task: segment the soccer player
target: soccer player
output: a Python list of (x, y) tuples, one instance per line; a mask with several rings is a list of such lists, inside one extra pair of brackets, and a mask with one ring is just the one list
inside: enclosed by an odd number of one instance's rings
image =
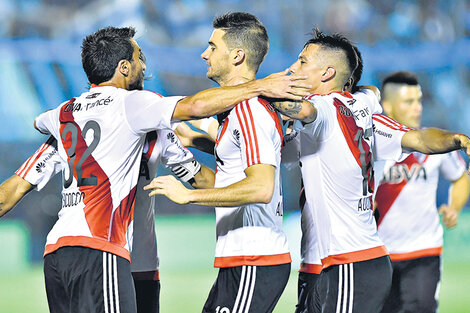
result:
[[(400, 162), (386, 162), (383, 178), (376, 194), (376, 215), (379, 235), (389, 251), (393, 269), (392, 290), (381, 312), (436, 312), (442, 263), (441, 258), (443, 239), (443, 230), (439, 222), (439, 213), (443, 214), (444, 225), (449, 228), (456, 226), (459, 213), (469, 197), (469, 178), (465, 170), (465, 163), (457, 151), (446, 154), (426, 155), (415, 152)], [(386, 115), (409, 127), (417, 129), (421, 128), (422, 94), (416, 74), (405, 71), (400, 71), (391, 74), (385, 78), (382, 85), (383, 107)], [(439, 173), (451, 182), (448, 204), (443, 204), (438, 211), (436, 207), (436, 195)]]
[[(240, 103), (228, 113), (217, 115), (220, 123), (215, 150), (217, 166), (214, 189), (189, 190), (171, 176), (156, 177), (146, 189), (154, 189), (149, 195), (163, 194), (173, 201), (182, 204), (189, 203), (216, 206), (216, 227), (217, 239), (214, 264), (219, 270), (218, 277), (211, 290), (203, 309), (206, 313), (233, 312), (272, 312), (288, 281), (291, 260), (286, 237), (282, 230), (282, 204), (280, 172), (282, 133), (279, 117), (265, 100), (255, 97)], [(231, 86), (255, 79), (255, 75), (268, 50), (268, 38), (265, 28), (255, 16), (247, 13), (235, 12), (216, 17), (213, 22), (214, 30), (210, 38), (208, 47), (201, 56), (209, 65), (207, 76), (222, 86)]]
[[(133, 242), (131, 254), (131, 269), (135, 287), (138, 313), (146, 313), (159, 312), (159, 301), (160, 285), (158, 269), (159, 262), (155, 232), (154, 215), (154, 198), (149, 198), (143, 189), (156, 175), (157, 168), (160, 163), (168, 167), (182, 180), (191, 182), (193, 186), (204, 187), (213, 186), (213, 175), (210, 171), (195, 160), (190, 151), (183, 147), (177, 136), (170, 130), (160, 130), (148, 133), (142, 155), (140, 167), (140, 172), (136, 192)], [(62, 163), (57, 151), (57, 142), (51, 136), (16, 172), (12, 177), (0, 185), (0, 217), (5, 214), (31, 190), (35, 188), (39, 191), (52, 177), (62, 169)], [(63, 206), (67, 206), (74, 199), (63, 197)]]
[(236, 86), (209, 89), (188, 97), (164, 97), (142, 89), (145, 69), (145, 57), (133, 37), (136, 31), (132, 28), (121, 28), (107, 27), (85, 38), (82, 45), (82, 64), (91, 86), (90, 90), (77, 97), (63, 103), (57, 108), (39, 115), (35, 121), (35, 126), (40, 132), (52, 134), (57, 141), (59, 154), (65, 165), (63, 172), (64, 178), (63, 197), (73, 199), (59, 213), (59, 218), (48, 236), (45, 250), (46, 286), (51, 312), (99, 312), (117, 309), (124, 312), (136, 312), (136, 307), (130, 265), (130, 246), (132, 242), (134, 207), (141, 154), (147, 133), (154, 130), (174, 127), (174, 122), (214, 115), (228, 110), (241, 101), (260, 95), (286, 96), (295, 100), (305, 95), (303, 77), (290, 77), (286, 71)]
[[(403, 147), (415, 148), (420, 145), (423, 152), (438, 153), (463, 148), (470, 154), (470, 142), (468, 137), (434, 129), (418, 133), (391, 122), (383, 131), (378, 123), (374, 130), (372, 114), (382, 112), (376, 93), (366, 89), (352, 94), (343, 91), (357, 65), (357, 57), (351, 44), (346, 38), (338, 35), (325, 35), (318, 31), (305, 45), (297, 61), (290, 67), (293, 73), (309, 75), (307, 82), (312, 84), (311, 95), (305, 100), (293, 102), (277, 102), (272, 105), (284, 114), (302, 121), (305, 125), (300, 133), (300, 159), (306, 198), (306, 205), (309, 209), (308, 229), (313, 232), (322, 266), (322, 270), (313, 294), (314, 302), (307, 312), (379, 312), (391, 287), (392, 271), (387, 251), (378, 236), (371, 208), (371, 198), (374, 186), (372, 165), (374, 148), (378, 159), (391, 159), (400, 157)], [(392, 132), (400, 134), (401, 140), (388, 142), (387, 138), (397, 137)]]

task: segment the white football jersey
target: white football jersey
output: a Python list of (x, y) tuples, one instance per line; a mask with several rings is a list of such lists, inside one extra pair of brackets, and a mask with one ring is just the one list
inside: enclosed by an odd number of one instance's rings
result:
[[(404, 134), (410, 129), (392, 120), (381, 115), (373, 114), (373, 128), (374, 132), (373, 136), (374, 142), (373, 148), (374, 154), (374, 170), (375, 164), (384, 159), (398, 160), (408, 155), (402, 151), (401, 142)], [(317, 237), (315, 220), (314, 216), (314, 212), (307, 202), (301, 209), (301, 226), (302, 230), (301, 253), (301, 264), (300, 271), (316, 274), (320, 273), (323, 267)]]
[(404, 160), (400, 162), (387, 162), (384, 169), (383, 178), (377, 191), (376, 200), (378, 215), (378, 229), (379, 235), (389, 250), (392, 261), (400, 261), (423, 257), (440, 255), (442, 251), (443, 237), (443, 230), (440, 224), (438, 211), (436, 205), (436, 193), (440, 171), (448, 181), (455, 181), (465, 173), (465, 163), (457, 151), (445, 154), (425, 155), (416, 152), (410, 155)]
[(133, 230), (134, 205), (142, 150), (147, 132), (158, 129), (172, 128), (171, 118), (177, 102), (182, 97), (170, 97), (164, 98), (157, 94), (147, 91), (129, 91), (111, 86), (93, 86), (90, 90), (80, 96), (62, 104), (58, 108), (41, 114), (36, 120), (36, 125), (40, 131), (53, 135), (58, 141), (58, 153), (65, 165), (63, 171), (64, 183), (62, 195), (63, 205), (59, 213), (59, 218), (47, 237), (45, 255), (52, 252), (63, 246), (83, 246), (112, 253), (130, 260), (130, 254)]
[(265, 100), (254, 98), (242, 102), (232, 109), (220, 126), (215, 151), (217, 166), (215, 178), (215, 188), (222, 188), (240, 181), (246, 177), (245, 170), (252, 165), (261, 164), (268, 164), (275, 167), (275, 183), (273, 196), (271, 202), (267, 204), (261, 203), (248, 204), (237, 207), (216, 207), (217, 237), (215, 256), (215, 267), (231, 267), (245, 265), (273, 265), (291, 263), (286, 237), (282, 230), (282, 202), (280, 172), (280, 166), (282, 139), (282, 129), (278, 116)]
[(348, 93), (333, 93), (326, 95), (313, 95), (307, 98), (317, 109), (317, 117), (315, 121), (306, 125), (300, 132), (300, 159), (307, 203), (305, 208), (311, 209), (311, 221), (317, 239), (320, 259), (324, 268), (332, 265), (363, 261), (387, 255), (387, 250), (378, 236), (375, 222), (372, 212), (372, 197), (374, 185), (373, 164), (374, 135), (372, 114), (381, 113), (382, 109), (374, 93), (368, 90), (364, 90), (352, 95)]
[[(183, 146), (174, 132), (169, 129), (153, 131), (148, 133), (143, 151), (140, 168), (140, 173), (137, 188), (134, 215), (134, 229), (133, 242), (131, 254), (131, 272), (153, 271), (158, 270), (158, 264), (159, 264), (155, 231), (154, 215), (155, 197), (148, 197), (148, 191), (144, 191), (143, 187), (149, 183), (155, 176), (160, 163), (166, 166), (181, 164), (194, 161), (194, 158), (191, 152)], [(33, 185), (39, 190), (57, 173), (61, 171), (62, 163), (56, 149), (58, 143), (52, 136), (15, 172), (21, 177)]]

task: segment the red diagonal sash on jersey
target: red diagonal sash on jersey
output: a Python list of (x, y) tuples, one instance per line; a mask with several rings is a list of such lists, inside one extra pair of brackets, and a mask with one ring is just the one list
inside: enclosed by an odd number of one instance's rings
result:
[[(130, 197), (134, 200), (135, 196), (130, 195), (123, 200), (118, 215), (112, 217), (113, 211), (113, 205), (109, 178), (91, 154), (82, 162), (83, 177), (89, 177), (92, 175), (97, 177), (97, 184), (92, 186), (79, 186), (79, 190), (85, 194), (83, 201), (85, 205), (84, 209), (85, 217), (91, 233), (93, 237), (110, 240), (112, 234), (115, 239), (119, 237), (119, 241), (114, 241), (115, 244), (124, 247), (126, 243), (125, 239), (115, 235), (113, 230), (109, 230), (111, 221), (116, 222), (122, 226), (128, 227), (133, 218), (133, 201), (126, 200)], [(66, 152), (72, 143), (71, 134), (68, 132), (66, 138), (61, 137), (65, 127), (68, 123), (72, 123), (77, 129), (77, 141), (75, 151), (76, 157), (72, 167), (72, 173), (76, 181), (78, 181), (76, 166), (81, 159), (85, 151), (88, 147), (82, 135), (81, 130), (77, 123), (75, 122), (72, 110), (66, 110), (67, 105), (63, 105), (59, 115), (61, 139)], [(66, 161), (71, 160), (69, 154)], [(111, 227), (118, 227), (118, 224)], [(69, 103), (73, 103), (73, 98)], [(124, 207), (121, 207), (124, 202)]]
[[(384, 218), (399, 195), (409, 180), (404, 179), (396, 184), (385, 182), (380, 184), (377, 190), (375, 201), (377, 205), (377, 209), (379, 213), (379, 218), (377, 222), (377, 226), (379, 226)], [(401, 162), (394, 164), (405, 164), (410, 170), (414, 163), (415, 164), (420, 164), (412, 153), (406, 159)]]
[[(364, 132), (356, 123), (351, 111), (338, 99), (335, 97), (333, 102), (337, 110), (337, 118), (341, 129), (348, 146), (361, 170), (365, 166), (366, 170), (368, 186), (369, 191), (372, 192), (374, 184), (373, 170), (371, 160), (371, 150), (369, 145), (363, 138), (363, 136), (357, 140), (355, 139), (357, 135), (360, 130)], [(364, 158), (365, 164), (362, 164), (361, 159), (361, 151), (358, 145), (361, 145), (363, 150), (365, 153)]]

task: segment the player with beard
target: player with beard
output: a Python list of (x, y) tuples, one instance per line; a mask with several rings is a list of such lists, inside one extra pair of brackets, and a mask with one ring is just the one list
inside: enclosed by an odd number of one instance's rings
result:
[(303, 77), (288, 76), (286, 71), (258, 80), (232, 87), (211, 88), (189, 97), (164, 97), (142, 89), (145, 69), (145, 58), (134, 38), (134, 28), (121, 28), (107, 27), (85, 38), (82, 45), (82, 64), (91, 86), (90, 90), (77, 97), (63, 103), (58, 108), (44, 113), (36, 118), (35, 125), (39, 131), (51, 134), (57, 140), (59, 156), (66, 165), (63, 170), (64, 179), (63, 196), (72, 198), (76, 200), (61, 209), (58, 220), (48, 235), (45, 251), (45, 267), (46, 289), (51, 312), (104, 312), (111, 311), (136, 312), (135, 295), (130, 268), (130, 246), (132, 242), (135, 198), (141, 155), (147, 133), (157, 129), (174, 128), (177, 121), (206, 117), (226, 111), (245, 99), (260, 95), (286, 96), (295, 99), (303, 96), (306, 85), (302, 83)]

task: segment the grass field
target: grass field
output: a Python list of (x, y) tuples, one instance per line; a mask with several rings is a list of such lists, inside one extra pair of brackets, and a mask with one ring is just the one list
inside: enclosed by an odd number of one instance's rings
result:
[[(168, 313), (200, 312), (205, 301), (209, 290), (218, 272), (212, 267), (213, 259), (213, 250), (215, 242), (214, 227), (214, 218), (205, 216), (183, 218), (165, 217), (158, 220), (157, 225), (159, 248), (161, 259), (160, 274), (162, 286), (161, 295), (161, 312)], [(449, 253), (446, 248), (444, 255), (444, 268), (440, 296), (440, 313), (470, 313), (470, 298), (468, 288), (470, 282), (469, 241), (466, 241), (466, 247), (459, 247), (452, 242), (468, 239), (470, 227), (464, 227), (460, 225), (462, 231), (456, 230), (446, 239)], [(0, 313), (48, 313), (43, 280), (42, 266), (36, 265), (20, 271), (0, 271)], [(296, 288), (297, 272), (293, 270), (287, 287), (274, 312), (278, 313), (294, 311), (296, 300)], [(466, 215), (466, 220), (460, 224), (465, 224), (469, 221)], [(3, 254), (1, 258), (5, 258), (9, 254)]]

